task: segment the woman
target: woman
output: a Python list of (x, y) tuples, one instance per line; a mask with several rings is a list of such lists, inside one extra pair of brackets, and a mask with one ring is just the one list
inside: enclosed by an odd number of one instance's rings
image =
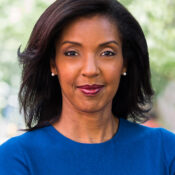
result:
[(145, 104), (150, 104), (151, 97), (153, 93), (150, 82), (150, 74), (148, 50), (145, 38), (141, 28), (137, 22), (129, 12), (118, 2), (114, 0), (56, 0), (42, 15), (36, 24), (34, 28), (26, 48), (22, 53), (18, 52), (19, 57), (23, 67), (22, 82), (19, 94), (19, 100), (23, 111), (28, 132), (16, 137), (12, 138), (0, 146), (0, 169), (1, 175), (52, 175), (56, 174), (65, 175), (77, 175), (81, 174), (90, 175), (129, 175), (127, 174), (136, 175), (175, 175), (175, 135), (172, 133), (162, 128), (155, 129), (140, 125), (139, 123), (149, 119), (143, 113), (149, 110), (145, 109)]

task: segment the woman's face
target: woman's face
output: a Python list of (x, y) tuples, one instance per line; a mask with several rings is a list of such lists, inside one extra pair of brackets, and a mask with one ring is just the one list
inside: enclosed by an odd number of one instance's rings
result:
[(103, 110), (107, 107), (111, 110), (112, 106), (112, 101), (117, 91), (119, 85), (121, 74), (126, 71), (123, 62), (122, 49), (122, 45), (116, 25), (112, 22), (106, 17), (98, 15), (88, 18), (84, 17), (76, 19), (65, 28), (59, 40), (56, 45), (56, 55), (55, 62), (51, 62), (51, 71), (58, 76), (58, 77), (62, 91), (63, 107), (72, 107), (77, 110), (83, 112), (97, 112)]

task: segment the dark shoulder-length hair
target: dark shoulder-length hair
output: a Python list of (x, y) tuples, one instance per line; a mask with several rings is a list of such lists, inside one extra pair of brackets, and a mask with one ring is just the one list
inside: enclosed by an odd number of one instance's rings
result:
[(22, 80), (19, 93), (20, 111), (23, 111), (26, 125), (26, 131), (29, 131), (46, 126), (53, 123), (59, 119), (62, 108), (62, 100), (60, 84), (57, 77), (52, 77), (50, 69), (50, 60), (55, 58), (55, 44), (64, 29), (69, 22), (79, 17), (99, 14), (104, 15), (116, 22), (116, 28), (118, 28), (122, 41), (122, 51), (124, 60), (127, 65), (127, 76), (122, 76), (120, 81), (119, 88), (113, 100), (112, 109), (113, 114), (119, 118), (123, 118), (131, 120), (134, 122), (142, 123), (148, 120), (148, 116), (144, 115), (147, 110), (145, 106), (151, 103), (151, 98), (153, 94), (150, 81), (150, 71), (148, 49), (144, 34), (140, 26), (136, 20), (128, 11), (125, 7), (115, 0), (57, 0), (50, 6), (49, 6), (39, 19), (35, 25), (27, 45), (23, 52), (18, 51), (19, 60), (22, 65)]

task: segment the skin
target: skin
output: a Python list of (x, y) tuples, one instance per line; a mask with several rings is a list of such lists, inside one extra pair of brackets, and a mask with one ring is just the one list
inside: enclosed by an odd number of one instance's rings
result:
[[(51, 61), (51, 72), (58, 76), (62, 91), (63, 106), (62, 107), (62, 113), (59, 121), (55, 122), (53, 125), (57, 130), (65, 136), (75, 141), (83, 143), (100, 143), (111, 139), (118, 129), (118, 119), (114, 117), (111, 111), (112, 107), (112, 101), (117, 91), (122, 73), (126, 72), (126, 69), (124, 65), (122, 51), (122, 44), (119, 33), (117, 29), (116, 24), (104, 16), (98, 15), (91, 17), (85, 17), (79, 18), (71, 22), (65, 29), (56, 45), (56, 56), (55, 61)], [(104, 87), (99, 93), (94, 96), (87, 96), (82, 93), (77, 86), (85, 85), (86, 84), (97, 84), (104, 85)], [(76, 42), (77, 44), (69, 42)], [(110, 42), (107, 44), (103, 43)]]

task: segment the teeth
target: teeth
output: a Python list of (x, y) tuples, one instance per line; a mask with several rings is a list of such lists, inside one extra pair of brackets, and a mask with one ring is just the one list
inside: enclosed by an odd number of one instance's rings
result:
[(103, 88), (95, 88), (91, 89), (87, 88), (80, 88), (80, 91), (87, 95), (91, 95), (89, 96), (97, 94), (99, 92), (101, 92), (99, 91)]
[(88, 93), (95, 93), (99, 91), (99, 89), (82, 89), (83, 92)]

